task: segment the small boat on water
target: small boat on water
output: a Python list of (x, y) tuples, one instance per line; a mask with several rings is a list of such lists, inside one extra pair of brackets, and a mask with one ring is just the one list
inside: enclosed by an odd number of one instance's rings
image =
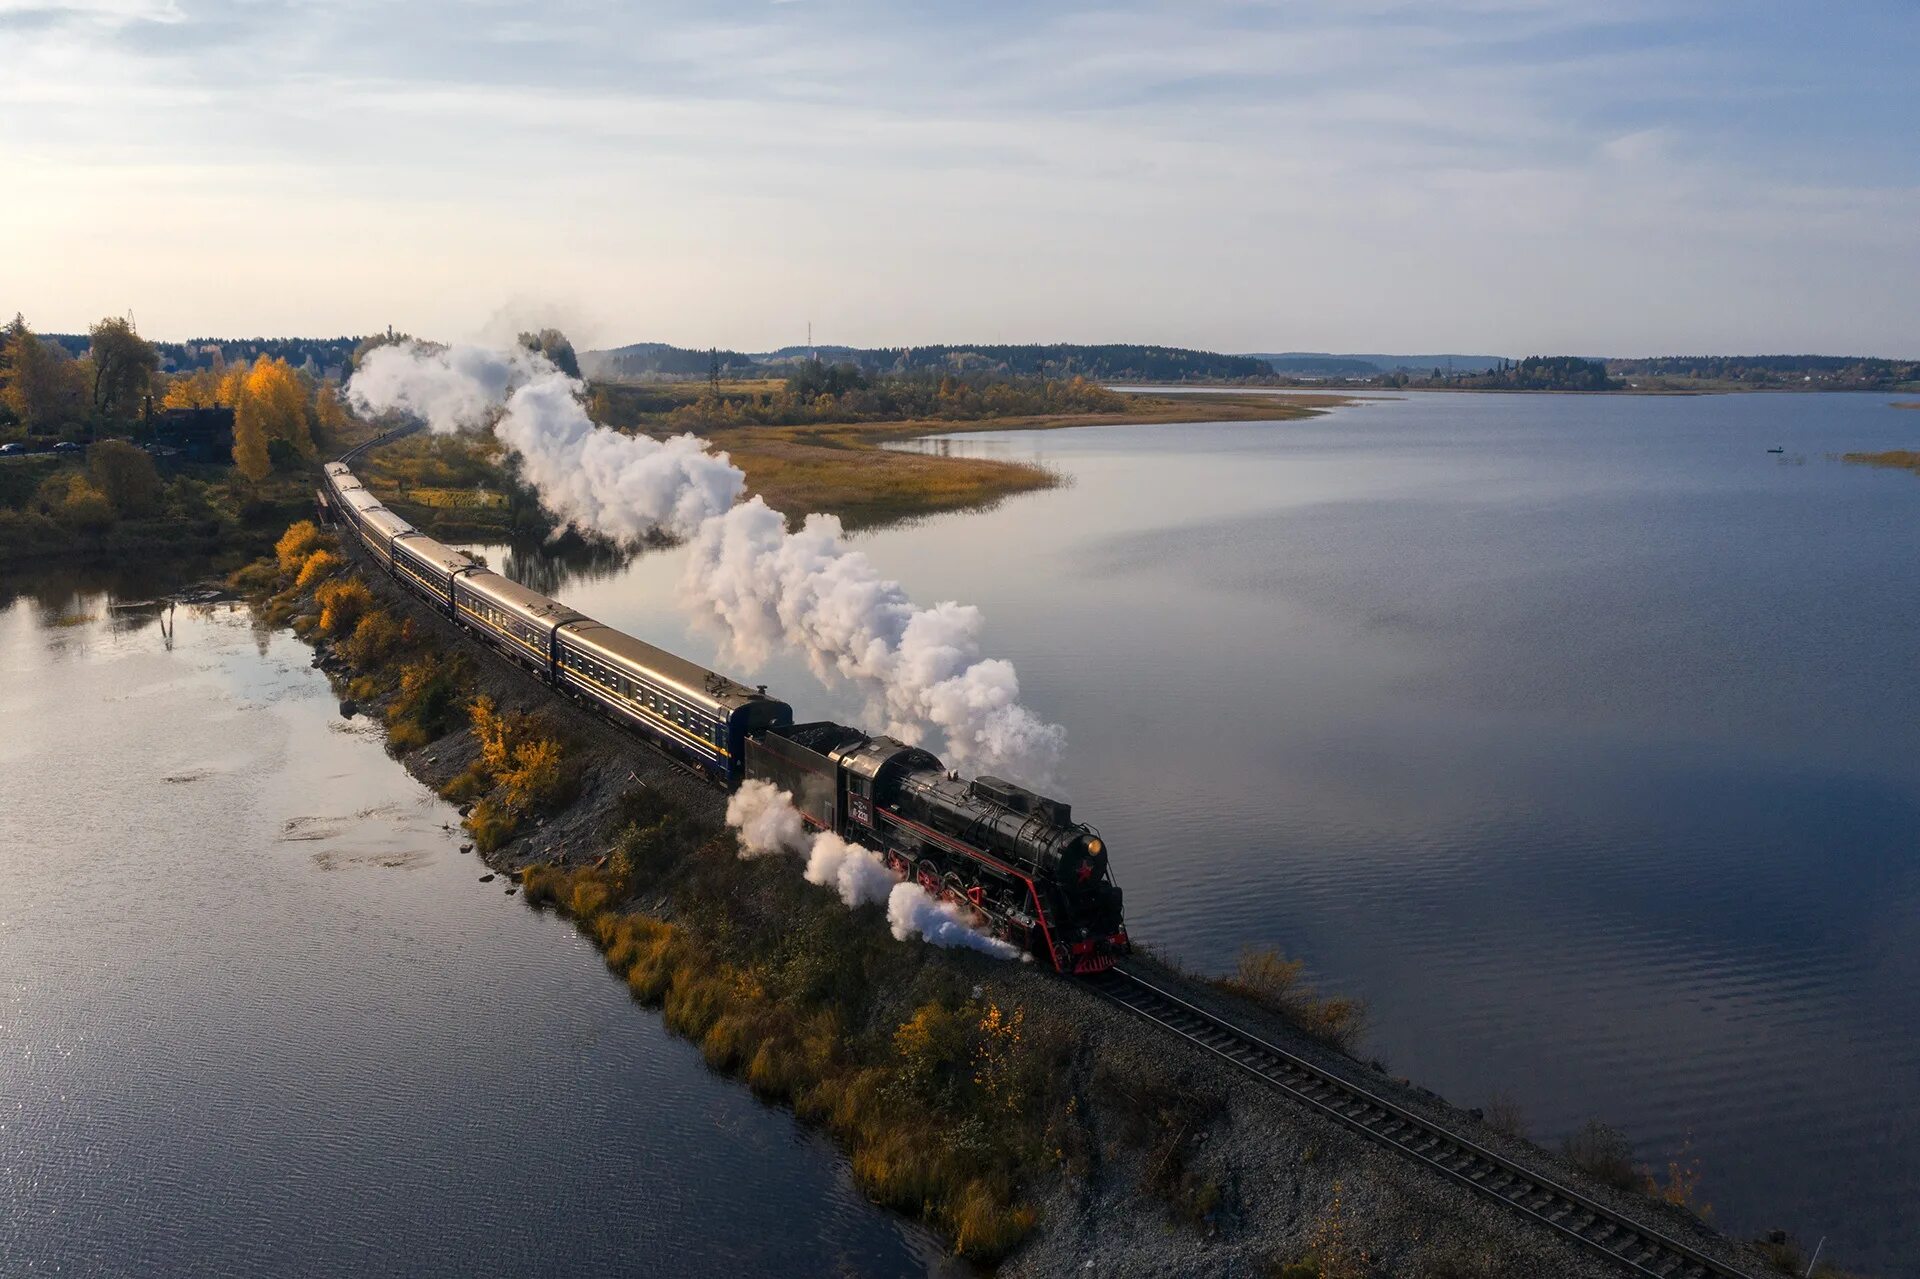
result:
[(1784, 447), (1773, 447), (1766, 450), (1770, 454), (1780, 454), (1784, 453)]

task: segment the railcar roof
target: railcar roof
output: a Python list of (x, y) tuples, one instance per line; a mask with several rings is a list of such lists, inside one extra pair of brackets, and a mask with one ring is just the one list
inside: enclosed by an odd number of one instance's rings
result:
[(450, 572), (475, 567), (475, 562), (468, 557), (423, 534), (416, 533), (396, 543), (397, 547), (412, 555), (423, 558), (445, 571)]
[(553, 599), (489, 570), (481, 569), (460, 579), (463, 588), (489, 599), (499, 605), (548, 622), (562, 618), (579, 616), (575, 611)]
[(759, 697), (755, 690), (716, 672), (591, 619), (583, 619), (564, 628), (561, 633), (563, 642), (572, 641), (579, 647), (620, 664), (638, 668), (675, 686), (694, 698), (730, 708)]
[(370, 508), (362, 508), (365, 520), (390, 536), (396, 536), (414, 531), (412, 526), (405, 520), (383, 507), (376, 505)]

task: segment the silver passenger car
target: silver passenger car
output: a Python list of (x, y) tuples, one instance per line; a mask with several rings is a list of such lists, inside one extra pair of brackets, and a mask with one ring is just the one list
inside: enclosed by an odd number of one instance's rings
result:
[(553, 640), (555, 628), (579, 619), (581, 615), (554, 600), (491, 571), (477, 567), (454, 577), (452, 585), (455, 618), (511, 657), (550, 678), (554, 659)]
[(791, 707), (756, 690), (589, 618), (564, 625), (556, 634), (558, 682), (595, 702), (729, 782), (741, 774), (746, 736), (762, 728), (792, 723)]

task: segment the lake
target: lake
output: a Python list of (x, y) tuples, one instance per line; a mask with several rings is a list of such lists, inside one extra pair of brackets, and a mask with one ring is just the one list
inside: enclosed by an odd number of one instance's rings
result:
[(527, 909), (459, 848), (458, 816), (386, 757), (375, 725), (342, 719), (309, 650), (289, 635), (255, 631), (242, 611), (131, 608), (165, 581), (58, 574), (7, 584), (0, 609), (0, 949), (0, 1270), (10, 1276), (615, 1274), (925, 1275), (943, 1266), (937, 1241), (864, 1201), (830, 1143), (706, 1069), (697, 1050), (632, 1002), (570, 925)]
[[(1571, 397), (1428, 394), (1358, 405), (1309, 421), (968, 434), (916, 446), (1038, 460), (1070, 478), (1067, 486), (857, 539), (923, 603), (956, 597), (987, 611), (989, 651), (1017, 662), (1028, 702), (1071, 732), (1065, 792), (1110, 841), (1135, 936), (1195, 967), (1225, 972), (1244, 946), (1278, 946), (1372, 1010), (1365, 1053), (1469, 1106), (1509, 1097), (1548, 1143), (1595, 1116), (1626, 1129), (1648, 1163), (1698, 1159), (1716, 1220), (1737, 1234), (1784, 1226), (1840, 1261), (1891, 1275), (1912, 1266), (1920, 1190), (1920, 692), (1920, 602), (1911, 584), (1920, 477), (1830, 461), (1837, 451), (1915, 446), (1920, 420), (1879, 396)], [(570, 928), (479, 882), (445, 807), (386, 759), (369, 724), (341, 719), (304, 646), (225, 610), (176, 613), (170, 641), (143, 599), (154, 583), (52, 576), (0, 598), (0, 883), (0, 1186), (0, 1256), (25, 1273), (606, 1271), (640, 1256), (658, 1273), (926, 1273), (938, 1245), (861, 1200), (831, 1147), (728, 1081), (636, 1007)], [(704, 661), (718, 651), (674, 606), (679, 552), (583, 567), (529, 550), (485, 549), (495, 565), (599, 617)], [(806, 716), (857, 718), (860, 699), (783, 658), (758, 675)]]
[[(1369, 402), (1308, 421), (967, 434), (915, 446), (1039, 461), (1070, 478), (1066, 487), (857, 539), (921, 603), (959, 598), (986, 610), (989, 651), (1016, 661), (1028, 703), (1070, 730), (1066, 795), (1109, 838), (1135, 936), (1195, 967), (1224, 972), (1244, 946), (1279, 945), (1327, 988), (1366, 1000), (1372, 1028), (1363, 1050), (1465, 1105), (1510, 1099), (1549, 1144), (1594, 1116), (1625, 1129), (1649, 1164), (1698, 1161), (1716, 1221), (1739, 1234), (1783, 1226), (1842, 1261), (1892, 1273), (1920, 1249), (1920, 689), (1920, 595), (1913, 587), (1920, 477), (1840, 463), (1830, 453), (1920, 446), (1920, 415), (1889, 409), (1890, 395), (1600, 397), (1436, 394)], [(577, 572), (536, 552), (486, 548), (494, 564), (611, 623), (706, 662), (718, 648), (673, 606), (677, 552)], [(805, 716), (858, 718), (860, 700), (781, 659), (757, 675)]]

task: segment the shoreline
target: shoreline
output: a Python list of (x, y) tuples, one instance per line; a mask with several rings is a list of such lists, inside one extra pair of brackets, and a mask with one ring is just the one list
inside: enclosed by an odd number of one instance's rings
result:
[[(1282, 1101), (1208, 1059), (1189, 1060), (1074, 984), (1011, 964), (887, 939), (884, 926), (803, 883), (787, 858), (741, 861), (717, 819), (724, 797), (499, 659), (373, 572), (348, 567), (442, 666), (469, 665), (475, 692), (496, 699), (501, 712), (549, 719), (568, 742), (577, 795), (482, 856), (493, 870), (528, 878), (528, 897), (550, 896), (602, 950), (642, 1003), (660, 1005), (670, 1027), (699, 1044), (711, 1064), (832, 1132), (853, 1157), (855, 1178), (872, 1197), (928, 1220), (965, 1254), (987, 1260), (1011, 1248), (1003, 1274), (1059, 1274), (1096, 1248), (1116, 1274), (1225, 1274), (1297, 1264), (1317, 1255), (1316, 1275), (1338, 1256), (1484, 1276), (1614, 1274), (1606, 1264)], [(1052, 1149), (1026, 1148), (1003, 1183), (973, 1175), (940, 1193), (903, 1167), (917, 1143), (951, 1139), (950, 1123), (935, 1124), (902, 1148), (897, 1117), (859, 1102), (882, 1064), (832, 1060), (831, 1041), (877, 1044), (880, 1057), (933, 1008), (950, 1032), (984, 1016), (983, 1003), (1024, 1013), (1030, 1040), (1052, 1064), (1041, 1105), (1014, 1125)], [(837, 1033), (818, 1041), (765, 998), (767, 954), (754, 961), (752, 902), (774, 907), (769, 925), (779, 939), (824, 928), (857, 953), (865, 994), (815, 1003)], [(1146, 958), (1136, 962), (1187, 995), (1351, 1075), (1471, 1131), (1485, 1126), (1428, 1092), (1317, 1044), (1277, 1016)], [(656, 827), (676, 808), (686, 824), (657, 880), (628, 893), (624, 910), (606, 885), (610, 860), (657, 854), (607, 829), (633, 803), (637, 785)], [(362, 711), (396, 704), (351, 667), (351, 640), (319, 635), (311, 590), (275, 617), (316, 646), (315, 661)], [(468, 728), (389, 747), (410, 774), (443, 793), (471, 771), (481, 748)], [(1558, 1158), (1487, 1129), (1475, 1138), (1552, 1166)], [(970, 1100), (958, 1095), (921, 1098), (936, 1114)], [(1682, 1216), (1670, 1226), (1733, 1247)], [(809, 1051), (825, 1052), (827, 1066), (809, 1073)], [(1659, 1211), (1631, 1195), (1625, 1198), (1642, 1217)]]

